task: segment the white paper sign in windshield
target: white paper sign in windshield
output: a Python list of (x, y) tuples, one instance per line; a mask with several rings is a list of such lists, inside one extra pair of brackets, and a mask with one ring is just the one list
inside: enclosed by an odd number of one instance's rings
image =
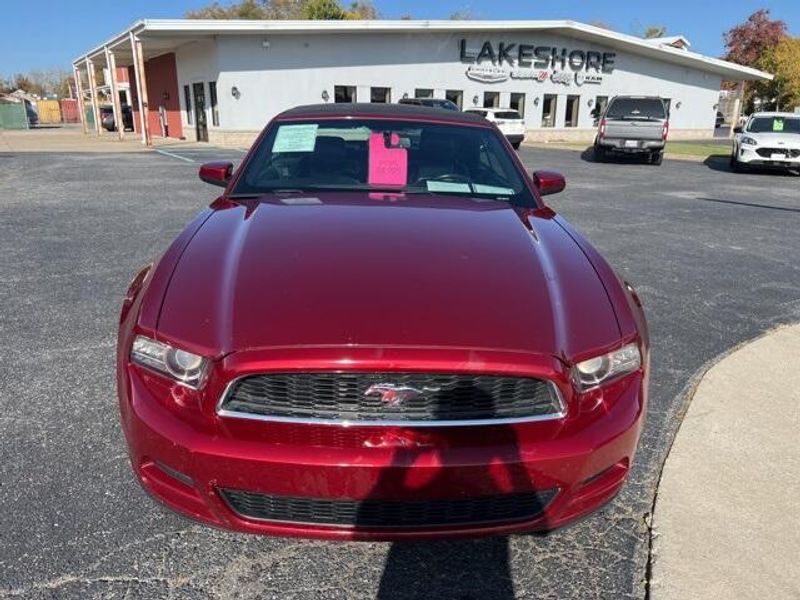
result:
[(475, 193), (484, 194), (490, 194), (504, 196), (510, 196), (514, 194), (514, 190), (510, 188), (487, 185), (475, 183), (473, 186)]
[(427, 190), (434, 192), (442, 192), (463, 193), (467, 194), (471, 191), (469, 183), (454, 182), (438, 181), (428, 180), (426, 183)]
[(318, 124), (292, 124), (292, 125), (280, 125), (272, 147), (272, 153), (301, 152), (313, 152), (315, 148), (315, 144), (317, 135)]

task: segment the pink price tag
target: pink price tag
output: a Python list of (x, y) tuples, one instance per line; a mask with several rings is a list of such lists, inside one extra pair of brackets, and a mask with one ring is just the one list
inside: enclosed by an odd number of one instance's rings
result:
[(384, 141), (384, 133), (378, 132), (369, 134), (369, 160), (368, 181), (369, 185), (392, 185), (403, 186), (407, 185), (408, 169), (407, 149), (399, 146), (400, 139), (396, 133), (391, 133), (389, 148)]

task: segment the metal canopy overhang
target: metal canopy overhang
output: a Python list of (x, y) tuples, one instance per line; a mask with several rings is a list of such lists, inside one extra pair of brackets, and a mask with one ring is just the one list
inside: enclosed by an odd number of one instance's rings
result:
[(114, 52), (118, 66), (130, 66), (133, 62), (129, 35), (132, 31), (135, 36), (142, 40), (145, 60), (176, 50), (185, 44), (222, 35), (286, 35), (336, 33), (356, 35), (360, 33), (411, 33), (442, 32), (465, 33), (476, 31), (518, 32), (523, 33), (546, 32), (586, 41), (666, 62), (693, 68), (721, 76), (723, 80), (742, 81), (772, 80), (774, 75), (758, 70), (670, 46), (657, 46), (644, 39), (568, 20), (546, 21), (324, 21), (196, 20), (178, 19), (174, 20), (141, 20), (96, 48), (75, 59), (76, 66), (87, 59), (94, 60), (103, 58), (105, 46)]

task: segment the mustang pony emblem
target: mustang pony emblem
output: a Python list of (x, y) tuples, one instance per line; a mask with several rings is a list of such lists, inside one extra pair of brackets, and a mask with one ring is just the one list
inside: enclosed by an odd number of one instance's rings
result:
[(390, 406), (397, 406), (408, 400), (419, 398), (427, 392), (438, 392), (442, 388), (434, 387), (424, 387), (420, 389), (408, 386), (397, 385), (389, 383), (380, 383), (371, 385), (363, 395), (367, 397), (380, 395), (381, 401)]

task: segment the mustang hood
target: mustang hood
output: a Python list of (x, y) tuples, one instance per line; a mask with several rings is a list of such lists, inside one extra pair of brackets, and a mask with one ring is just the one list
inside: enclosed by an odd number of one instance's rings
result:
[(522, 217), (506, 203), (458, 198), (421, 196), (394, 202), (358, 194), (327, 194), (320, 198), (265, 198), (248, 206), (223, 202), (192, 239), (178, 263), (163, 301), (157, 330), (166, 337), (214, 355), (245, 349), (288, 346), (361, 345), (472, 348), (519, 351), (565, 356), (614, 343), (620, 335), (613, 309), (596, 272), (572, 239), (552, 218)]

